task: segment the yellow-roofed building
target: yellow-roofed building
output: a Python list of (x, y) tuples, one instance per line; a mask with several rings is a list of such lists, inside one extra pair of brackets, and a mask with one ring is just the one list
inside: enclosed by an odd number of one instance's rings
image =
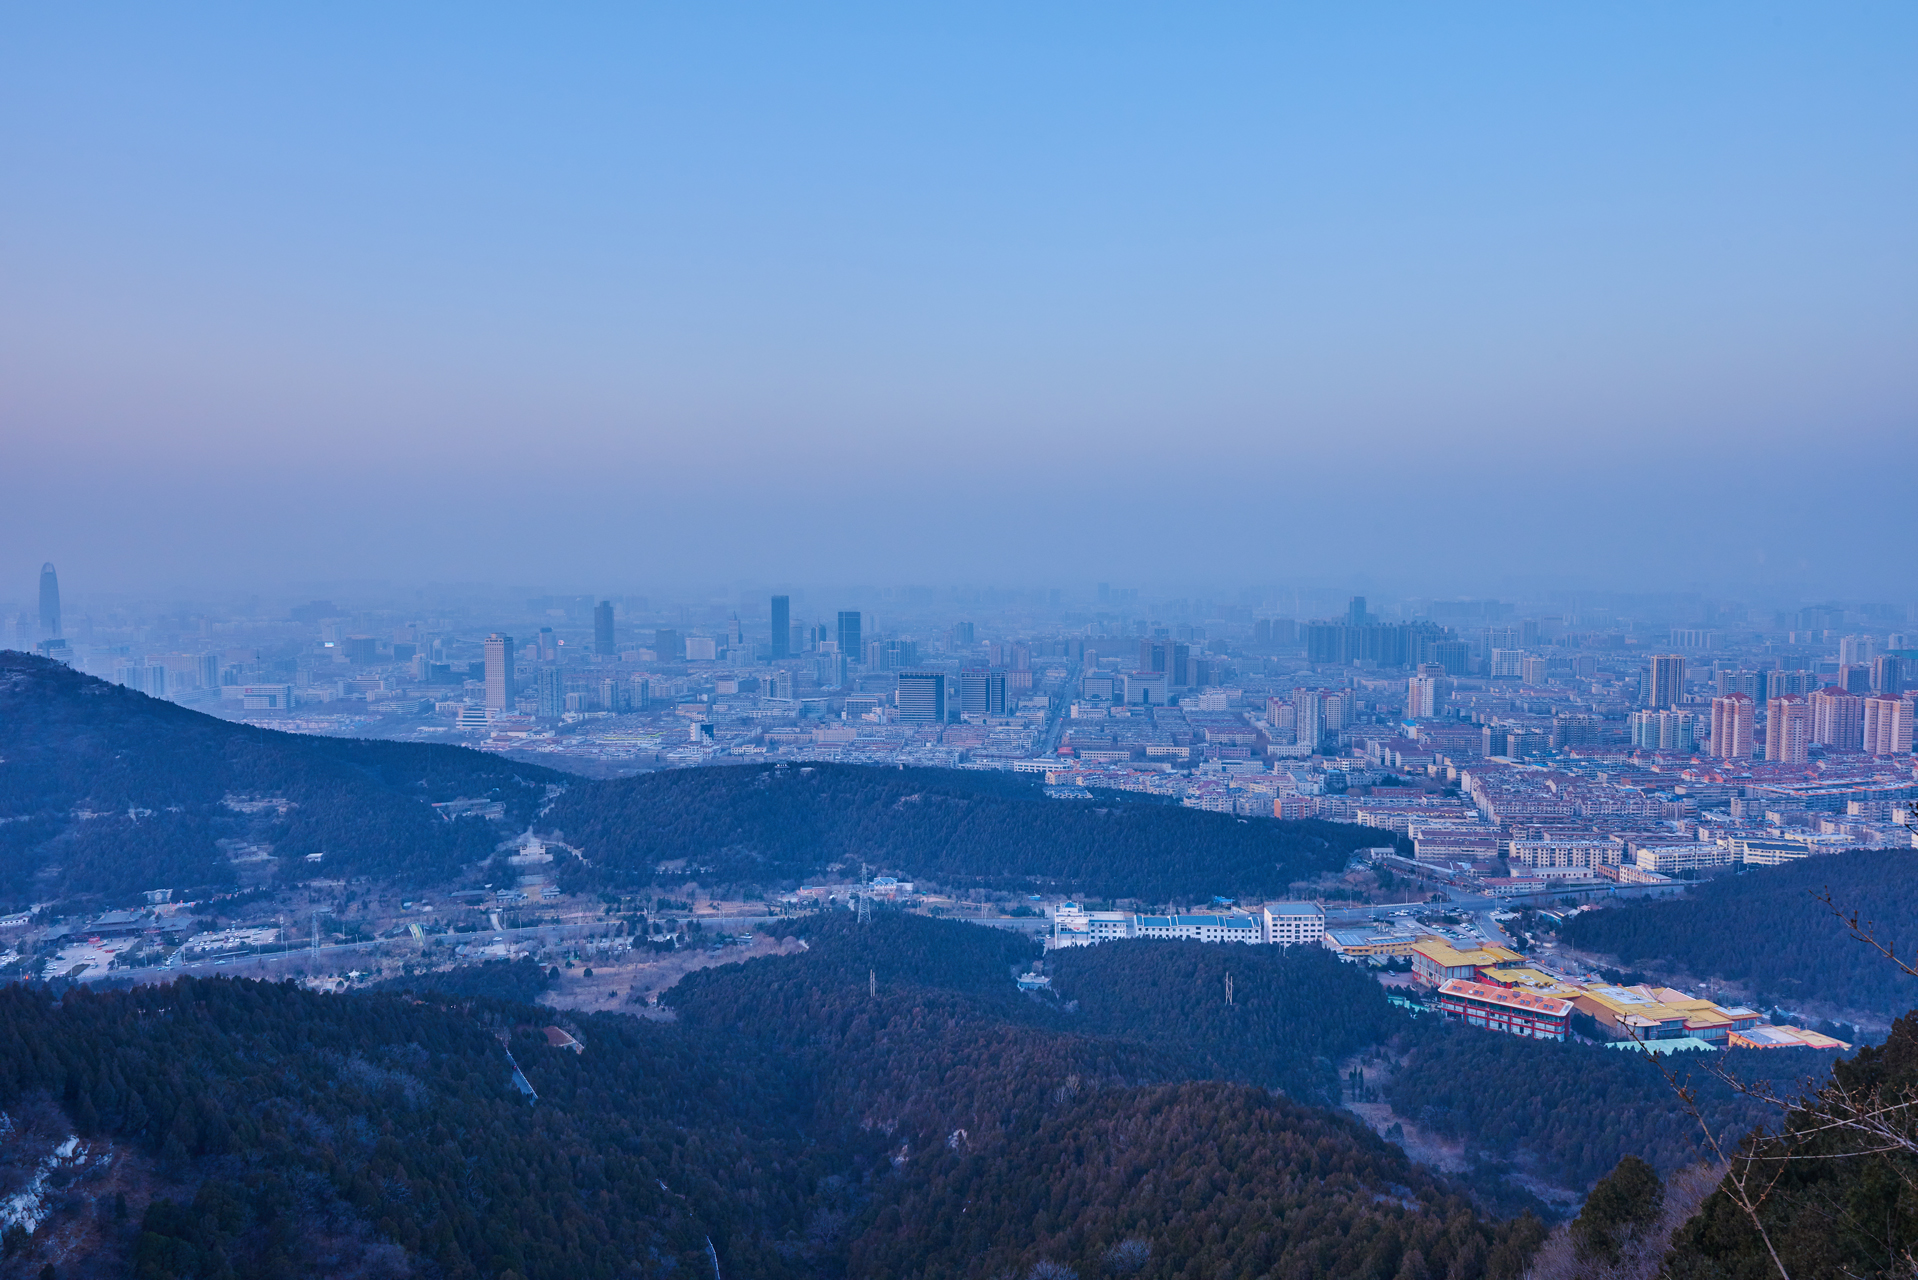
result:
[(1645, 985), (1623, 986), (1600, 984), (1581, 988), (1573, 999), (1577, 1010), (1594, 1018), (1605, 1032), (1618, 1039), (1656, 1040), (1690, 1036), (1724, 1048), (1732, 1034), (1757, 1026), (1762, 1018), (1756, 1011), (1742, 1007), (1724, 1008), (1710, 1001), (1669, 988)]
[(1461, 951), (1440, 937), (1428, 936), (1418, 940), (1411, 948), (1411, 959), (1415, 978), (1427, 985), (1436, 987), (1449, 980), (1474, 981), (1480, 970), (1523, 960), (1519, 954), (1508, 949), (1493, 946)]

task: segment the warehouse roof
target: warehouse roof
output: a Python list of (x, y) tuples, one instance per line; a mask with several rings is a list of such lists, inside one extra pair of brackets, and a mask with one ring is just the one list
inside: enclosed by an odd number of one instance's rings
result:
[(1569, 1001), (1518, 989), (1512, 989), (1458, 979), (1450, 979), (1441, 984), (1438, 991), (1443, 995), (1449, 995), (1479, 1003), (1554, 1017), (1566, 1017), (1573, 1007)]

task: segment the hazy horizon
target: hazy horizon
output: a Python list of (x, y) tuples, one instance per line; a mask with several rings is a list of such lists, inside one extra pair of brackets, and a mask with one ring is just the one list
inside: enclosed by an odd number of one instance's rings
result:
[(11, 446), (0, 532), (15, 551), (0, 598), (27, 601), (40, 562), (55, 561), (68, 594), (282, 594), (303, 583), (484, 583), (612, 593), (765, 583), (1286, 584), (1439, 596), (1565, 588), (1918, 599), (1909, 528), (1918, 400), (1916, 12), (1890, 4), (1833, 11), (1714, 5), (1618, 11), (1254, 10), (1172, 14), (1134, 7), (526, 12), (497, 9), (24, 9), (0, 17), (0, 155), (13, 179), (0, 215), (0, 423)]

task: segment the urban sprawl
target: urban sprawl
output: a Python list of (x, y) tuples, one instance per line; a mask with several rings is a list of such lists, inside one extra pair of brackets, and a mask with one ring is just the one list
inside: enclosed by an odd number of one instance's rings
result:
[[(107, 679), (241, 721), (297, 731), (453, 743), (593, 774), (761, 761), (848, 762), (1041, 774), (1048, 794), (1065, 800), (1123, 791), (1222, 813), (1360, 823), (1403, 838), (1373, 852), (1374, 866), (1439, 892), (1520, 901), (1676, 886), (1701, 875), (1864, 848), (1918, 844), (1918, 781), (1912, 754), (1918, 651), (1914, 606), (1842, 602), (1757, 607), (1690, 596), (1569, 598), (1543, 604), (1405, 599), (1374, 612), (1366, 600), (1245, 593), (1238, 599), (1140, 599), (1140, 591), (868, 592), (879, 607), (808, 611), (791, 594), (661, 606), (638, 598), (551, 597), (409, 615), (403, 608), (347, 610), (324, 600), (268, 611), (148, 617), (122, 612), (65, 625), (52, 565), (43, 572), (37, 649)], [(1560, 1034), (1573, 1008), (1607, 1026), (1722, 1045), (1771, 1035), (1749, 1010), (1717, 1008), (1661, 989), (1573, 985), (1491, 945), (1452, 954), (1424, 935), (1325, 929), (1322, 912), (1314, 938), (1355, 957), (1426, 957), (1450, 1011), (1529, 1034)], [(1159, 917), (1056, 911), (1055, 944), (1114, 936), (1208, 936)], [(1269, 918), (1221, 916), (1216, 940), (1272, 941)], [(25, 610), (14, 620), (17, 643), (35, 634)]]

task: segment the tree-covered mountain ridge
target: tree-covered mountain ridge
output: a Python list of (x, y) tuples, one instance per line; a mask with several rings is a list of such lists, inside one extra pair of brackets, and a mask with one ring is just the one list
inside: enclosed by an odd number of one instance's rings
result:
[[(679, 1021), (660, 1024), (617, 1014), (562, 1015), (509, 1002), (420, 991), (321, 996), (287, 985), (192, 980), (119, 992), (0, 990), (0, 1110), (42, 1116), (38, 1128), (123, 1152), (128, 1162), (58, 1188), (32, 1238), (15, 1240), (9, 1259), (37, 1269), (62, 1240), (64, 1274), (134, 1274), (156, 1280), (235, 1276), (425, 1275), (452, 1278), (648, 1276), (895, 1277), (1301, 1274), (1501, 1280), (1517, 1274), (1541, 1227), (1487, 1213), (1464, 1186), (1420, 1167), (1346, 1116), (1301, 1101), (1321, 1086), (1317, 1055), (1380, 1030), (1325, 1024), (1329, 1008), (1364, 996), (1364, 977), (1308, 950), (1243, 956), (1250, 1054), (1212, 1065), (1183, 1045), (1218, 1037), (1186, 986), (1213, 986), (1211, 971), (1183, 969), (1128, 1023), (1126, 951), (1081, 959), (1071, 975), (1080, 1008), (1019, 993), (1008, 971), (1029, 962), (1018, 937), (965, 925), (883, 913), (866, 925), (839, 917), (804, 920), (808, 952), (698, 973), (671, 996)], [(557, 1016), (583, 1052), (546, 1037)], [(516, 1065), (537, 1099), (513, 1086)]]
[(234, 849), (270, 850), (279, 877), (377, 875), (433, 883), (489, 856), (502, 835), (501, 824), (477, 819), (445, 821), (430, 805), (470, 797), (502, 803), (510, 826), (527, 824), (567, 775), (459, 747), (321, 738), (233, 723), (99, 680), (45, 658), (0, 652), (0, 899), (10, 903), (80, 897), (122, 902), (153, 888), (222, 888), (238, 883)]
[[(314, 876), (367, 876), (422, 890), (452, 882), (490, 859), (502, 839), (537, 824), (585, 853), (558, 868), (562, 885), (575, 891), (630, 891), (666, 874), (737, 892), (772, 890), (865, 862), (959, 890), (1048, 891), (1155, 901), (1282, 895), (1295, 883), (1337, 870), (1378, 833), (1340, 824), (1247, 819), (1174, 807), (1051, 801), (1031, 777), (981, 771), (886, 769), (847, 765), (757, 765), (677, 770), (597, 782), (457, 746), (304, 736), (230, 722), (93, 678), (42, 657), (0, 652), (0, 906), (69, 899), (118, 905), (156, 888), (219, 890), (241, 883), (236, 853), (256, 854), (246, 874), (282, 884)], [(504, 820), (443, 819), (430, 805), (455, 798), (497, 802)]]

